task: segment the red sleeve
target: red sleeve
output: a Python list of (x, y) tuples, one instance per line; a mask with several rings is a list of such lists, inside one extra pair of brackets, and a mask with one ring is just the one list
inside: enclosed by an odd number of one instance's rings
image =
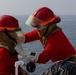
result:
[(8, 51), (3, 48), (0, 48), (0, 75), (10, 75), (9, 60), (10, 58), (9, 59), (10, 53)]
[(60, 47), (58, 43), (59, 43), (61, 42), (55, 39), (57, 37), (56, 34), (54, 34), (48, 38), (47, 44), (43, 51), (39, 56), (38, 63), (45, 63), (49, 61), (50, 60), (54, 61), (54, 57), (58, 51), (59, 51)]
[(55, 49), (55, 44), (53, 42), (51, 45), (49, 42), (43, 51), (39, 56), (38, 63), (45, 63), (49, 61), (50, 60), (52, 60), (52, 58), (56, 53), (58, 50)]
[(25, 34), (24, 33), (25, 38), (25, 42), (31, 42), (39, 39), (39, 36), (37, 30), (36, 29), (32, 31)]

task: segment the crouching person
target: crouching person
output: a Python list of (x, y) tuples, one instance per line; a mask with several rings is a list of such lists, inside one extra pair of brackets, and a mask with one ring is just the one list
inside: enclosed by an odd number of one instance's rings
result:
[(43, 75), (76, 75), (76, 55), (73, 55), (64, 60), (55, 62), (49, 69), (42, 73), (40, 74)]
[[(18, 57), (16, 51), (15, 52), (14, 47), (16, 44), (16, 40), (17, 38), (16, 29), (20, 28), (19, 27), (18, 20), (15, 18), (9, 15), (3, 15), (1, 16), (0, 17), (0, 75), (15, 75), (15, 66), (14, 65), (17, 60), (18, 62)], [(18, 73), (19, 71), (18, 75), (24, 75), (22, 74), (22, 70), (19, 66)], [(25, 75), (30, 75), (27, 73), (25, 73)]]

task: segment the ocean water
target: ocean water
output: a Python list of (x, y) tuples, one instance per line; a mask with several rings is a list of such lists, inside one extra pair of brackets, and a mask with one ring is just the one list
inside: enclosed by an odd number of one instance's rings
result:
[[(61, 19), (61, 22), (57, 24), (58, 26), (62, 28), (63, 31), (73, 46), (75, 49), (76, 47), (76, 15), (60, 15)], [(43, 51), (43, 48), (40, 42), (38, 41), (34, 41), (36, 42), (31, 42), (27, 44), (23, 44), (23, 48), (26, 50), (34, 52), (39, 52)], [(24, 33), (26, 33), (32, 30), (33, 30), (33, 28), (26, 25), (25, 24), (26, 19), (27, 21), (28, 16), (22, 15), (24, 16), (15, 16), (19, 21), (19, 23), (22, 28)], [(35, 72), (31, 73), (31, 75), (39, 75), (42, 71), (46, 70), (50, 65), (51, 67), (52, 62), (50, 61), (45, 64), (35, 64), (37, 65), (36, 68)], [(21, 61), (22, 59), (25, 63), (29, 62), (24, 59), (25, 58), (20, 58)], [(25, 66), (24, 68), (26, 69)]]

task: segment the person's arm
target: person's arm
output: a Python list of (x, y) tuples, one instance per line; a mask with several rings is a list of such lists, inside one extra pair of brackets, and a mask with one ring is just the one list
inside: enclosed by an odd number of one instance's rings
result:
[(10, 72), (10, 66), (9, 61), (10, 63), (9, 59), (11, 59), (9, 57), (10, 55), (8, 51), (3, 48), (0, 48), (0, 75), (11, 75)]
[(23, 35), (19, 35), (18, 37), (18, 41), (17, 39), (18, 43), (26, 43), (34, 41), (39, 39), (39, 36), (37, 30), (36, 29)]
[(37, 62), (38, 58), (38, 54), (34, 53), (35, 52), (30, 52), (23, 49), (21, 44), (17, 44), (15, 47), (16, 52), (20, 54), (22, 56), (27, 60), (34, 62)]
[(26, 59), (30, 61), (33, 61), (39, 63), (45, 63), (49, 61), (50, 60), (54, 61), (54, 57), (57, 52), (58, 52), (59, 48), (57, 48), (57, 43), (56, 45), (57, 41), (56, 43), (55, 39), (49, 39), (45, 48), (42, 52), (38, 54), (36, 53), (34, 53), (24, 50), (20, 44), (17, 44), (15, 47), (15, 49), (17, 52), (18, 53)]
[(41, 63), (45, 63), (52, 59), (52, 57), (56, 54), (57, 50), (55, 52), (55, 48), (53, 44), (53, 46), (51, 45), (49, 45), (49, 42), (47, 46), (43, 51), (43, 52), (38, 54), (38, 53), (31, 52), (27, 51), (22, 48), (21, 44), (17, 44), (15, 47), (16, 52), (20, 54), (22, 56), (27, 60), (34, 62)]

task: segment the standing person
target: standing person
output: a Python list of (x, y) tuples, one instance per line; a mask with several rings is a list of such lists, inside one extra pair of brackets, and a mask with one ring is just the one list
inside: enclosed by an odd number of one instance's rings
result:
[(76, 54), (76, 51), (75, 50), (65, 35), (60, 27), (57, 26), (57, 22), (58, 24), (61, 20), (60, 17), (56, 16), (53, 12), (52, 10), (47, 7), (41, 7), (43, 8), (39, 8), (34, 14), (30, 16), (26, 22), (27, 25), (30, 25), (36, 28), (32, 31), (25, 34), (23, 35), (25, 36), (20, 36), (20, 39), (18, 39), (18, 42), (22, 42), (27, 43), (32, 42), (37, 40), (41, 40), (40, 41), (42, 44), (44, 48), (44, 49), (41, 53), (37, 54), (38, 53), (31, 52), (24, 50), (23, 49), (20, 44), (18, 44), (15, 46), (15, 50), (26, 59), (33, 62), (40, 63), (45, 63), (49, 61), (50, 60), (52, 60), (54, 62), (59, 60), (63, 60), (67, 58), (67, 57), (71, 55)]
[[(15, 62), (18, 61), (18, 57), (16, 51), (14, 49), (14, 45), (15, 47), (17, 37), (18, 37), (16, 33), (16, 28), (18, 31), (19, 27), (19, 24), (17, 19), (9, 15), (4, 15), (0, 16), (0, 75), (15, 75)], [(19, 66), (19, 70), (18, 73), (19, 71), (18, 75), (23, 75), (22, 72), (23, 71)]]

